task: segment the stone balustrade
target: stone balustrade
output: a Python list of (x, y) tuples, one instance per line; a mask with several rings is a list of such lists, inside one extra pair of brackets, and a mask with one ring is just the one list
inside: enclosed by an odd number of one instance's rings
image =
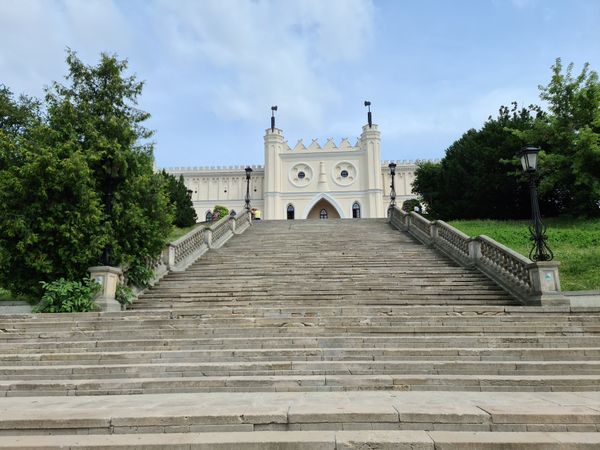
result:
[(524, 304), (569, 305), (569, 300), (561, 293), (559, 275), (559, 262), (533, 262), (524, 256), (484, 235), (472, 238), (446, 223), (442, 221), (430, 221), (415, 212), (408, 213), (397, 207), (390, 209), (389, 221), (395, 228), (406, 231), (426, 245), (437, 249), (463, 266), (476, 268)]
[(167, 244), (160, 255), (156, 258), (148, 259), (147, 264), (154, 272), (154, 277), (149, 284), (154, 284), (161, 278), (169, 272), (181, 272), (210, 249), (220, 247), (234, 235), (243, 233), (251, 224), (251, 215), (245, 210), (237, 216), (226, 216), (210, 226), (200, 225), (176, 240)]

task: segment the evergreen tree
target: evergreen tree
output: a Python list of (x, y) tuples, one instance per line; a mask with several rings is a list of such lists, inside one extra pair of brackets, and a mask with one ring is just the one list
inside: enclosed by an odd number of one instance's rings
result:
[(143, 82), (137, 81), (135, 76), (125, 76), (127, 60), (119, 60), (113, 55), (102, 54), (97, 66), (87, 66), (70, 49), (67, 53), (68, 76), (66, 86), (55, 82), (47, 93), (49, 125), (58, 136), (58, 140), (76, 141), (93, 174), (95, 189), (100, 194), (104, 209), (102, 221), (106, 243), (104, 255), (98, 255), (97, 262), (112, 265), (128, 265), (141, 262), (160, 253), (171, 227), (172, 213), (163, 185), (162, 178), (153, 172), (153, 144), (148, 141), (153, 133), (142, 125), (149, 117), (149, 113), (137, 109), (137, 101), (142, 92)]
[(185, 185), (183, 175), (178, 178), (163, 171), (161, 173), (164, 179), (166, 189), (168, 193), (170, 203), (174, 209), (174, 220), (173, 224), (178, 227), (183, 228), (191, 226), (195, 224), (197, 220), (197, 216), (191, 199), (191, 193)]
[(47, 91), (44, 114), (40, 113), (39, 102), (22, 97), (17, 102), (7, 88), (0, 89), (0, 284), (16, 293), (40, 295), (40, 281), (52, 281), (62, 277), (73, 280), (85, 277), (88, 266), (102, 263), (138, 267), (161, 252), (172, 222), (172, 214), (161, 176), (153, 172), (152, 144), (148, 140), (153, 133), (142, 126), (149, 115), (135, 107), (144, 84), (124, 75), (128, 63), (103, 53), (98, 66), (88, 66), (82, 63), (74, 52), (67, 51), (68, 72), (66, 86), (55, 82)]

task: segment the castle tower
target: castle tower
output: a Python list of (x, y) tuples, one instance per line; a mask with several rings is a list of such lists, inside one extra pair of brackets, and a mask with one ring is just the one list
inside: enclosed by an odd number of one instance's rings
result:
[(281, 166), (279, 163), (279, 155), (283, 152), (284, 146), (284, 141), (283, 130), (276, 128), (268, 128), (264, 137), (265, 160), (264, 201), (264, 219), (280, 218), (278, 213), (282, 207), (281, 202), (282, 183), (281, 180)]
[(381, 140), (380, 133), (377, 125), (373, 124), (372, 126), (366, 125), (362, 126), (362, 133), (359, 139), (359, 147), (366, 151), (368, 164), (367, 165), (367, 184), (369, 217), (385, 217), (383, 201), (383, 185), (381, 167)]

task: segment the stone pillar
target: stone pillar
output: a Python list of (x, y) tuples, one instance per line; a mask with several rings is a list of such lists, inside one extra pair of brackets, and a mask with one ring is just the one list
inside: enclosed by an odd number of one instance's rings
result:
[(562, 294), (560, 285), (559, 270), (560, 263), (555, 261), (533, 262), (528, 268), (533, 286), (534, 295), (532, 300), (536, 303), (539, 301), (543, 305), (569, 305), (570, 303), (568, 298)]
[(120, 311), (121, 307), (120, 303), (116, 301), (115, 297), (117, 285), (122, 274), (122, 270), (118, 267), (104, 266), (95, 266), (88, 269), (91, 278), (101, 285), (101, 290), (94, 299), (102, 311)]

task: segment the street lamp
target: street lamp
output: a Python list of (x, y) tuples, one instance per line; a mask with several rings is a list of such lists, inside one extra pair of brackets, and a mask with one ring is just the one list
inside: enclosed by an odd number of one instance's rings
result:
[(275, 117), (274, 113), (278, 110), (278, 106), (276, 105), (272, 106), (271, 107), (272, 114), (271, 119), (271, 131), (274, 132), (275, 126)]
[(388, 213), (391, 213), (391, 211), (396, 204), (395, 179), (395, 173), (396, 165), (394, 162), (390, 162), (388, 166), (390, 170), (391, 179), (390, 192), (390, 204), (388, 209)]
[(246, 174), (247, 188), (245, 198), (245, 209), (250, 212), (250, 198), (249, 185), (251, 176), (252, 168), (250, 167), (246, 167), (245, 170)]
[(370, 101), (364, 101), (364, 106), (367, 107), (368, 107), (368, 117), (367, 115), (368, 121), (368, 125), (370, 129), (372, 126), (372, 114), (370, 109), (371, 103)]
[(535, 176), (537, 167), (538, 155), (540, 148), (528, 146), (522, 149), (520, 157), (523, 170), (529, 177), (529, 182), (532, 216), (532, 222), (529, 227), (531, 238), (533, 244), (528, 257), (533, 261), (549, 261), (553, 259), (553, 253), (546, 243), (547, 238), (546, 234), (546, 225), (542, 223), (539, 207)]

